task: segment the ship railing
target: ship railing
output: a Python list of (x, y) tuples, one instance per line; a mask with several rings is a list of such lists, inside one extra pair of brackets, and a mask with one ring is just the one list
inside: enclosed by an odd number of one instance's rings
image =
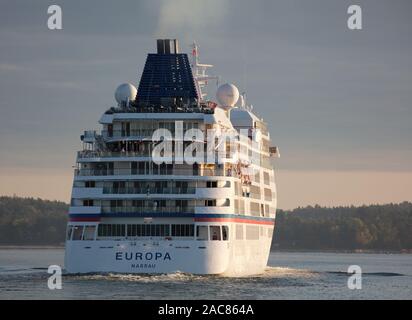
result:
[(128, 151), (115, 152), (105, 151), (83, 150), (82, 151), (78, 151), (78, 157), (79, 159), (92, 158), (100, 158), (121, 157), (149, 157), (152, 155), (151, 151), (138, 151), (140, 152)]
[(194, 213), (195, 207), (193, 206), (178, 207), (178, 206), (171, 207), (167, 207), (139, 206), (140, 207), (134, 206), (114, 207), (106, 206), (102, 206), (102, 213), (126, 213), (145, 214), (149, 214), (153, 213), (160, 214), (165, 213), (163, 214), (178, 213)]
[[(107, 158), (130, 157), (151, 157), (154, 155), (153, 154), (152, 150), (136, 151), (103, 151), (87, 150), (83, 150), (77, 152), (78, 159), (97, 158)], [(171, 153), (171, 157), (176, 157), (175, 153)], [(227, 155), (226, 157), (227, 159), (231, 159), (231, 155)], [(207, 156), (205, 156), (205, 161), (207, 160)]]
[(105, 138), (120, 138), (124, 137), (143, 138), (150, 138), (152, 137), (155, 130), (153, 129), (131, 129), (129, 130), (102, 130), (101, 135)]
[(165, 106), (157, 104), (149, 105), (141, 104), (137, 106), (135, 105), (131, 106), (128, 108), (118, 108), (112, 107), (104, 113), (107, 114), (132, 113), (195, 113), (214, 114), (214, 109), (209, 104), (205, 103), (201, 103), (200, 107), (196, 104), (188, 106), (183, 106), (175, 104), (169, 106)]
[(235, 170), (225, 169), (201, 169), (203, 168), (195, 169), (175, 169), (165, 168), (163, 169), (159, 168), (158, 170), (130, 169), (75, 169), (75, 176), (100, 176), (133, 175), (139, 176), (150, 175), (173, 176), (173, 175), (182, 176), (218, 176), (237, 177), (238, 175)]
[(103, 193), (106, 194), (195, 194), (196, 190), (195, 188), (120, 188), (108, 187), (104, 187), (103, 189)]

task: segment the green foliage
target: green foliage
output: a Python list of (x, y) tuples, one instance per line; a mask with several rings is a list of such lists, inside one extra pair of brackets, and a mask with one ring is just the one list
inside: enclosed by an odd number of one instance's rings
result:
[(62, 202), (45, 200), (30, 198), (8, 197), (0, 197), (0, 245), (58, 245), (64, 243), (67, 220), (68, 205)]
[(399, 204), (376, 205), (357, 207), (343, 207), (323, 208), (318, 206), (312, 207), (298, 208), (291, 211), (278, 210), (272, 248), (286, 249), (329, 250), (352, 250), (356, 249), (383, 250), (412, 250), (412, 203), (404, 202)]

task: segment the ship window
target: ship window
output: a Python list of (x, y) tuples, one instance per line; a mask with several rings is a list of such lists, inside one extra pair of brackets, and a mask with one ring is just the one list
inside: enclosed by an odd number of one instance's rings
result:
[(104, 236), (106, 227), (106, 225), (104, 225), (100, 224), (98, 227), (98, 234), (99, 238), (100, 236)]
[(229, 230), (228, 226), (222, 226), (222, 240), (227, 241), (229, 236)]
[(93, 200), (87, 199), (88, 200), (83, 200), (83, 206), (93, 206), (94, 204), (93, 205)]
[[(173, 225), (165, 224), (129, 224), (127, 226), (127, 236), (132, 237), (162, 237), (166, 236), (185, 237), (194, 237), (194, 224), (171, 224)], [(120, 225), (124, 228), (126, 228), (124, 225)], [(123, 229), (120, 232), (123, 235)], [(120, 231), (116, 231), (117, 235)], [(99, 230), (99, 236), (101, 235)]]
[(113, 135), (113, 125), (111, 124), (109, 124), (107, 128), (107, 133), (109, 137), (112, 137)]
[(98, 227), (98, 236), (103, 237), (121, 237), (125, 236), (126, 227), (122, 224), (100, 224)]
[(264, 191), (265, 200), (268, 201), (272, 201), (272, 190), (267, 188), (265, 188)]
[(192, 237), (194, 236), (194, 226), (195, 225), (192, 224), (188, 225), (189, 229), (188, 233), (189, 231), (189, 236)]
[(246, 239), (249, 240), (259, 240), (259, 226), (246, 226)]
[(265, 172), (263, 173), (264, 177), (264, 184), (269, 185), (270, 183), (270, 178), (269, 173)]
[(176, 228), (177, 230), (176, 226), (178, 225), (172, 225), (172, 230), (171, 228), (172, 234), (171, 232), (172, 236), (178, 236), (177, 233), (177, 232)]
[(95, 226), (86, 226), (84, 232), (83, 236), (83, 240), (94, 240), (95, 228)]
[(217, 188), (217, 181), (207, 181), (207, 188)]
[(172, 227), (171, 232), (171, 236), (182, 237), (193, 237), (194, 235), (194, 225), (192, 224), (174, 224), (170, 227)]
[(68, 226), (67, 231), (67, 238), (65, 239), (70, 240), (71, 240), (71, 238), (73, 231), (73, 226)]
[(85, 184), (85, 188), (94, 188), (95, 186), (95, 181), (86, 181)]
[(165, 225), (165, 236), (169, 236), (170, 234), (170, 225)]
[(143, 236), (143, 237), (147, 235), (147, 225), (141, 225), (141, 231), (140, 235)]
[(205, 200), (205, 206), (211, 207), (216, 206), (216, 200)]
[(245, 205), (244, 200), (240, 200), (239, 203), (239, 214), (243, 214), (244, 216), (245, 212)]
[(110, 204), (111, 209), (118, 208), (122, 207), (123, 205), (123, 201), (121, 200), (112, 200), (111, 199)]
[(73, 235), (72, 240), (81, 240), (83, 231), (83, 226), (74, 226), (73, 229)]
[[(145, 162), (139, 162), (138, 165), (138, 174), (144, 174), (145, 172)], [(132, 170), (136, 170), (136, 167), (132, 167)], [(136, 166), (134, 163), (133, 166)]]
[(176, 211), (180, 211), (182, 209), (186, 209), (188, 206), (188, 201), (186, 200), (177, 200), (175, 201)]
[(135, 236), (135, 233), (133, 233), (133, 229), (134, 225), (127, 225), (127, 236)]
[(252, 216), (259, 216), (260, 214), (260, 208), (259, 203), (254, 202), (250, 202), (250, 212)]
[(210, 226), (210, 236), (211, 240), (221, 240), (220, 226)]
[(146, 224), (145, 226), (144, 224), (144, 231), (145, 229), (144, 233), (145, 231), (145, 236), (149, 236), (147, 237), (151, 236), (151, 226), (150, 224)]
[(197, 238), (197, 240), (208, 240), (208, 227), (206, 226), (197, 226), (196, 232)]
[(236, 240), (243, 240), (243, 230), (244, 228), (242, 224), (238, 224), (237, 226), (236, 224)]

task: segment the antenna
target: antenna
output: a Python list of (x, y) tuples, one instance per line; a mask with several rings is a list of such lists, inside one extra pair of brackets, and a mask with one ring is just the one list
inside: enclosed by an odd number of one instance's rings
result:
[(247, 109), (247, 104), (246, 91), (243, 91), (240, 95), (240, 100), (241, 98), (240, 102), (241, 106), (240, 104), (241, 109)]
[(214, 66), (210, 64), (203, 64), (199, 63), (199, 48), (195, 41), (194, 41), (191, 47), (192, 47), (192, 61), (191, 65), (193, 74), (200, 97), (202, 100), (207, 94), (208, 93), (203, 93), (202, 90), (204, 88), (208, 85), (208, 81), (211, 80), (217, 80), (216, 85), (218, 85), (219, 77), (215, 76), (210, 76), (206, 74), (206, 70)]

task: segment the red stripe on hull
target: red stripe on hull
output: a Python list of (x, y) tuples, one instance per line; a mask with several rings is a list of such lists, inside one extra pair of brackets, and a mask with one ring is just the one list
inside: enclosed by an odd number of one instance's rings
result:
[(231, 222), (246, 223), (250, 224), (267, 225), (274, 225), (274, 222), (272, 221), (267, 221), (251, 220), (236, 218), (195, 218), (195, 221), (198, 222)]

